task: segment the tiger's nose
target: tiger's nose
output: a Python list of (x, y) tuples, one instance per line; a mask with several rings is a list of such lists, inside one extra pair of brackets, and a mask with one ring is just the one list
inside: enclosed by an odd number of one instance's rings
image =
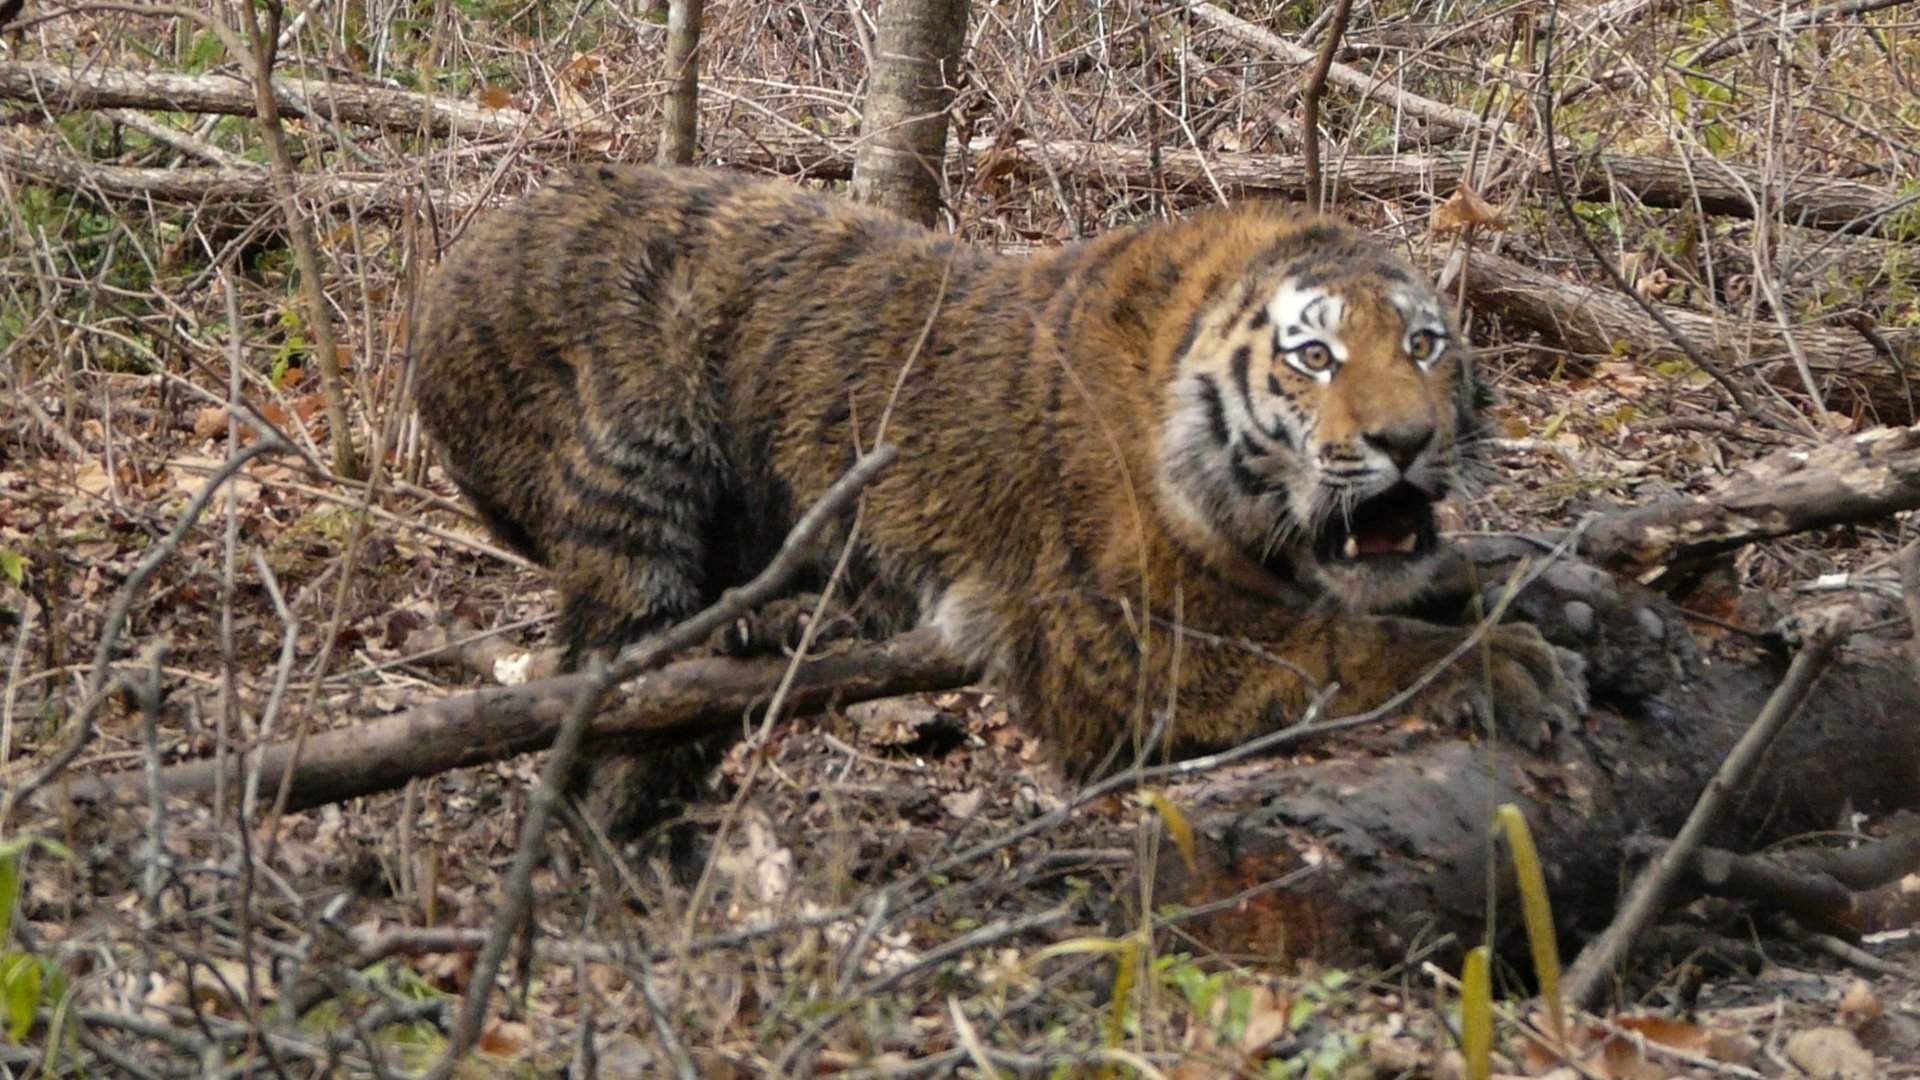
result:
[(1403, 473), (1410, 469), (1423, 451), (1433, 442), (1436, 427), (1428, 421), (1413, 421), (1394, 424), (1368, 433), (1364, 437), (1367, 444), (1385, 454)]

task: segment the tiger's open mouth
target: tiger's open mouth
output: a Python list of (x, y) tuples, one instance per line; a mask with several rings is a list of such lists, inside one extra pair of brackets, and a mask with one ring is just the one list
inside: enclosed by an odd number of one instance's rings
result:
[(1362, 564), (1418, 558), (1433, 552), (1437, 542), (1432, 498), (1412, 484), (1403, 482), (1355, 506), (1349, 515), (1333, 515), (1315, 538), (1314, 552), (1322, 564)]

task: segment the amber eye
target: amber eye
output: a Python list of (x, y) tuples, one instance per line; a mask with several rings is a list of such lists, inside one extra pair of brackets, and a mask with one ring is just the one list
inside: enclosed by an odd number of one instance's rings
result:
[(1330, 349), (1325, 343), (1318, 341), (1311, 341), (1290, 350), (1290, 357), (1295, 366), (1310, 374), (1319, 374), (1327, 371), (1334, 365), (1334, 357)]
[(1432, 330), (1423, 329), (1414, 332), (1409, 339), (1407, 347), (1409, 355), (1415, 362), (1424, 365), (1436, 359), (1444, 348), (1444, 339)]

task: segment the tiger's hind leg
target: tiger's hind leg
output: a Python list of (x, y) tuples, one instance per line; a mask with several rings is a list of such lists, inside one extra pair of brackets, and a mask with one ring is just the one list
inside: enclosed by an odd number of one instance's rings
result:
[[(715, 589), (708, 580), (715, 508), (726, 485), (727, 466), (697, 401), (663, 401), (645, 366), (625, 363), (580, 367), (582, 421), (571, 446), (558, 448), (549, 467), (558, 505), (547, 526), (546, 559), (562, 597), (558, 634), (569, 667), (578, 669), (593, 655), (610, 660), (623, 648), (699, 612)], [(631, 754), (596, 752), (577, 768), (570, 784), (587, 813), (612, 840), (636, 840), (679, 816), (706, 794), (708, 775), (732, 737), (723, 735), (685, 747)], [(682, 829), (668, 832), (675, 853), (690, 842)]]

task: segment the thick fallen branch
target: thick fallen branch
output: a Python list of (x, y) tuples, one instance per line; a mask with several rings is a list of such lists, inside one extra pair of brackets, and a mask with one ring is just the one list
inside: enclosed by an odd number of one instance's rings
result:
[[(577, 674), (506, 688), (481, 690), (360, 725), (310, 736), (292, 778), (288, 808), (299, 809), (398, 788), (409, 780), (543, 749), (551, 743), (569, 707), (590, 676)], [(667, 665), (628, 685), (586, 731), (588, 744), (634, 746), (682, 741), (725, 724), (735, 724), (771, 697), (789, 661), (770, 658), (753, 660), (697, 659)], [(923, 630), (882, 643), (856, 645), (801, 663), (789, 701), (795, 712), (816, 711), (831, 704), (962, 687), (977, 676), (942, 651), (936, 631)], [(55, 786), (77, 799), (144, 798), (144, 778), (138, 771), (72, 779)], [(202, 760), (161, 769), (160, 789), (170, 795), (210, 795), (219, 779), (215, 762)], [(292, 753), (292, 743), (275, 743), (256, 753), (264, 775), (280, 775)], [(228, 762), (226, 783), (238, 784), (253, 757)]]
[[(188, 203), (268, 204), (273, 200), (272, 179), (263, 167), (154, 168), (113, 165), (78, 158), (45, 143), (38, 149), (0, 140), (0, 169), (65, 189), (110, 197)], [(423, 191), (418, 177), (406, 173), (355, 175), (332, 172), (322, 175), (302, 174), (295, 177), (301, 198), (307, 201), (348, 205), (366, 212), (396, 213), (429, 193), (451, 209), (472, 206), (474, 198), (467, 192)]]
[(1750, 543), (1824, 527), (1882, 519), (1898, 512), (1920, 508), (1920, 427), (1877, 429), (1808, 450), (1781, 450), (1750, 464), (1710, 495), (1668, 500), (1602, 515), (1588, 526), (1581, 540), (1581, 554), (1593, 562), (1644, 580), (1661, 571), (1686, 571), (1706, 560)]
[[(1869, 230), (1898, 195), (1890, 189), (1849, 181), (1806, 176), (1772, 183), (1760, 171), (1716, 162), (1690, 166), (1677, 160), (1622, 154), (1605, 154), (1583, 161), (1569, 181), (1575, 199), (1609, 202), (1624, 196), (1656, 208), (1700, 208), (1712, 213), (1748, 218), (1754, 212), (1748, 192), (1767, 194), (1786, 218), (1802, 225)], [(1091, 141), (981, 138), (969, 144), (967, 152), (980, 171), (1044, 177), (1044, 160), (1061, 174), (1132, 187), (1161, 186), (1210, 192), (1212, 182), (1231, 194), (1304, 198), (1304, 156), (1162, 148), (1158, 173), (1148, 147)], [(1466, 152), (1345, 155), (1330, 163), (1333, 190), (1386, 199), (1450, 194), (1465, 178), (1471, 162)], [(799, 139), (784, 133), (756, 133), (755, 138), (721, 142), (714, 151), (716, 158), (830, 179), (844, 179), (850, 157), (840, 141)], [(1544, 181), (1544, 163), (1534, 174), (1523, 174), (1528, 182)]]
[[(55, 112), (123, 107), (152, 110), (251, 116), (256, 110), (249, 82), (219, 74), (194, 75), (101, 66), (74, 68), (43, 61), (0, 61), (0, 98), (37, 102)], [(475, 104), (408, 91), (287, 77), (273, 79), (276, 100), (282, 113), (305, 115), (316, 112), (326, 118), (385, 129), (447, 135), (509, 137), (526, 133), (536, 125), (532, 115), (515, 109), (491, 109)]]
[[(1920, 923), (1920, 892), (1902, 885), (1904, 879), (1920, 873), (1920, 831), (1909, 812), (1890, 815), (1893, 831), (1887, 838), (1869, 840), (1857, 847), (1810, 847), (1784, 851), (1770, 850), (1755, 854), (1740, 854), (1705, 846), (1688, 858), (1683, 886), (1695, 893), (1752, 901), (1792, 915), (1814, 930), (1853, 937), (1908, 928)], [(1651, 840), (1628, 845), (1635, 855), (1654, 858), (1663, 853), (1665, 843)], [(1877, 873), (1848, 872), (1861, 861), (1870, 861)]]
[[(1573, 283), (1499, 256), (1477, 252), (1467, 260), (1464, 275), (1468, 303), (1477, 308), (1492, 311), (1551, 336), (1573, 351), (1604, 356), (1624, 353), (1640, 357), (1683, 358), (1679, 349), (1631, 300), (1604, 286)], [(1797, 327), (1793, 332), (1831, 406), (1866, 401), (1885, 419), (1917, 419), (1914, 392), (1901, 368), (1907, 356), (1920, 360), (1920, 332), (1880, 330), (1879, 336), (1902, 356), (1890, 357), (1866, 336), (1853, 329), (1816, 325)], [(1706, 355), (1733, 369), (1762, 365), (1781, 365), (1782, 386), (1798, 387), (1787, 342), (1776, 325), (1752, 320), (1721, 319), (1673, 308), (1666, 313)]]
[[(1483, 120), (1475, 113), (1406, 91), (1346, 64), (1331, 63), (1326, 72), (1329, 80), (1365, 95), (1377, 96), (1386, 99), (1408, 114), (1450, 128), (1461, 130), (1487, 129), (1498, 130), (1506, 126), (1497, 122)], [(1259, 50), (1303, 66), (1313, 65), (1319, 62), (1314, 50), (1290, 42), (1211, 3), (1189, 3), (1186, 9), (1195, 18)]]

